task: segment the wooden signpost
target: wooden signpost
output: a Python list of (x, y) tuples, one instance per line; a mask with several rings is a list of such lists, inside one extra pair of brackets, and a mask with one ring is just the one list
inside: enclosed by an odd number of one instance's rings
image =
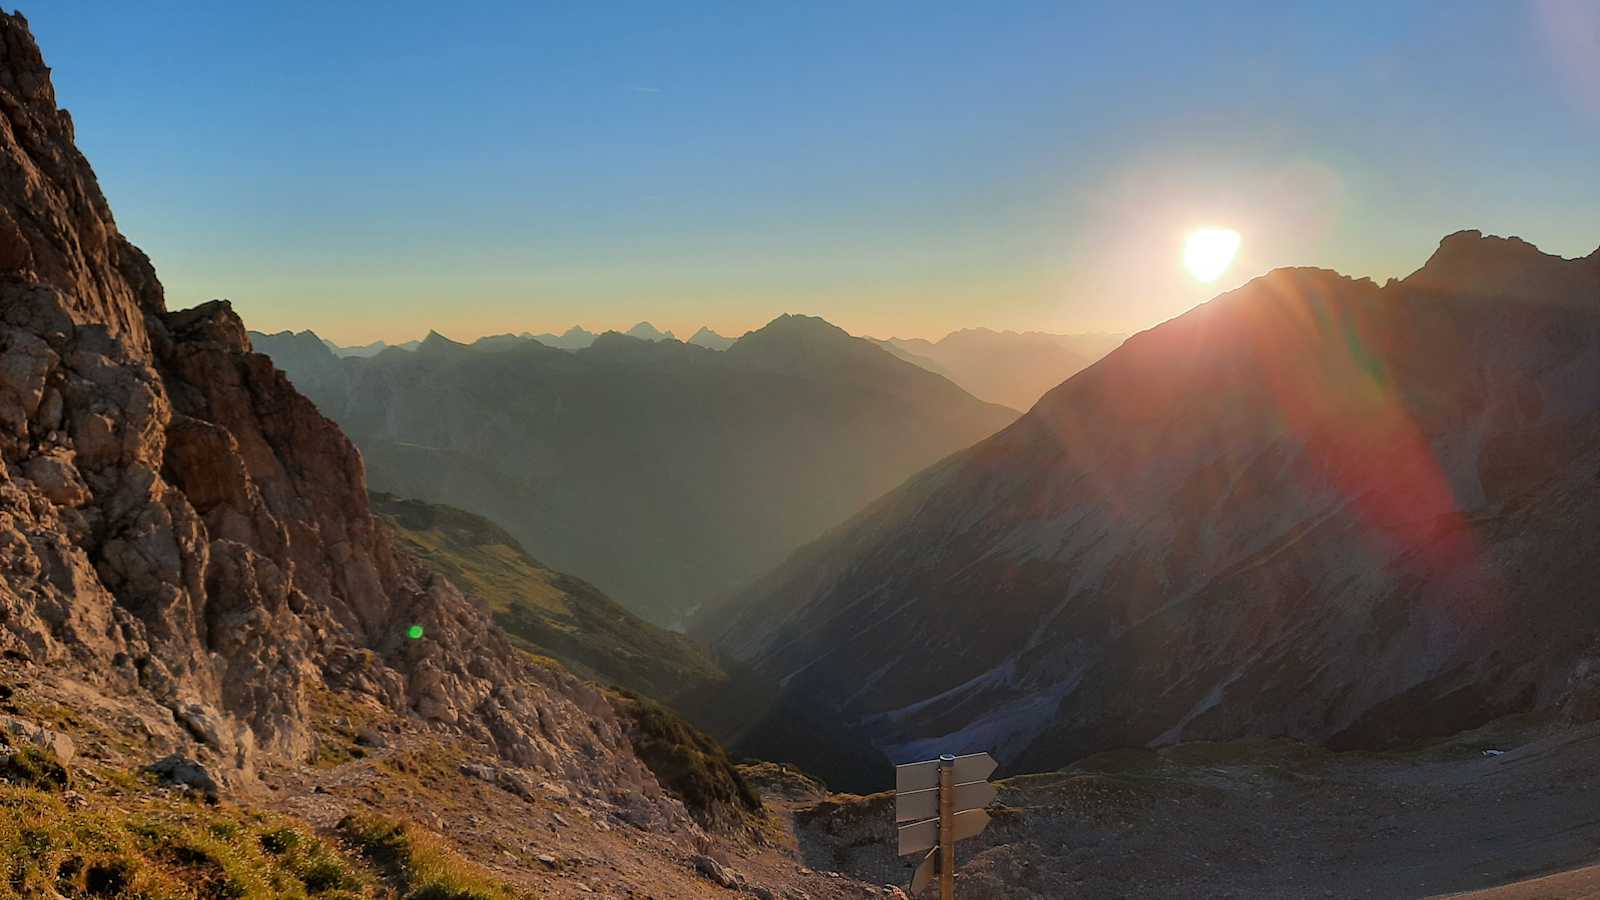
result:
[(988, 826), (989, 817), (985, 809), (996, 797), (996, 788), (987, 780), (998, 764), (986, 753), (957, 756), (944, 755), (940, 759), (896, 766), (896, 819), (898, 826), (898, 855), (905, 856), (928, 851), (914, 873), (910, 891), (913, 896), (930, 884), (935, 874), (939, 876), (939, 900), (953, 900), (954, 842), (977, 836)]

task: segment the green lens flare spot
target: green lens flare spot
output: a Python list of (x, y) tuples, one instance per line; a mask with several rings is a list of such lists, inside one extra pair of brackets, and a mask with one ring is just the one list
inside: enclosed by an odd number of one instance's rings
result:
[(424, 634), (424, 628), (419, 624), (414, 624), (407, 629), (406, 634), (409, 639), (416, 640), (422, 638)]

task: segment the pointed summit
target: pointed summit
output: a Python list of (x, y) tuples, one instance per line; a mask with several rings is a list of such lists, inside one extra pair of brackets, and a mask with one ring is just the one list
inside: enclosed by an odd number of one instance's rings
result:
[(416, 352), (427, 354), (438, 354), (459, 352), (468, 350), (469, 346), (455, 341), (444, 336), (435, 330), (430, 330), (428, 334), (416, 347)]
[(739, 340), (743, 341), (759, 335), (768, 338), (780, 336), (789, 339), (838, 342), (852, 339), (851, 335), (845, 330), (818, 316), (784, 313), (761, 328), (749, 333)]
[[(743, 368), (761, 371), (800, 374), (819, 379), (851, 378), (878, 391), (909, 396), (941, 396), (951, 403), (970, 402), (973, 398), (949, 379), (902, 359), (870, 340), (857, 337), (820, 317), (785, 313), (764, 326), (741, 337), (725, 351), (725, 360)], [(1002, 415), (1015, 415), (1014, 411), (1005, 408)]]
[(531, 335), (532, 339), (548, 347), (565, 350), (577, 350), (586, 348), (593, 344), (596, 338), (595, 334), (580, 326), (574, 325), (561, 334), (547, 333)]
[(670, 330), (663, 332), (647, 321), (641, 321), (626, 332), (627, 336), (649, 341), (657, 341), (676, 338)]
[(734, 339), (726, 337), (712, 330), (707, 326), (701, 326), (690, 338), (687, 343), (715, 350), (725, 350), (734, 343)]
[(876, 346), (853, 337), (846, 331), (819, 317), (784, 313), (759, 329), (747, 333), (730, 346), (728, 352), (740, 358), (761, 358), (773, 365), (815, 365), (826, 359), (867, 350), (881, 352)]

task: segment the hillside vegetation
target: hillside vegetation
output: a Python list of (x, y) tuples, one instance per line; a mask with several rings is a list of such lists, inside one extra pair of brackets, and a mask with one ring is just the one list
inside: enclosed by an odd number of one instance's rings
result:
[(151, 786), (129, 776), (123, 788), (85, 796), (54, 780), (0, 784), (0, 873), (8, 896), (141, 898), (145, 900), (193, 900), (224, 897), (244, 900), (392, 898), (455, 898), (459, 900), (506, 900), (527, 895), (494, 879), (436, 840), (408, 825), (377, 817), (353, 818), (340, 828), (340, 837), (320, 836), (305, 824), (288, 817), (241, 808), (211, 806), (183, 795), (151, 790)]
[(707, 650), (687, 637), (643, 621), (584, 580), (549, 568), (531, 556), (507, 531), (479, 516), (447, 506), (372, 492), (372, 509), (407, 548), (481, 604), (518, 645), (533, 653), (555, 659), (581, 675), (664, 701), (727, 679)]

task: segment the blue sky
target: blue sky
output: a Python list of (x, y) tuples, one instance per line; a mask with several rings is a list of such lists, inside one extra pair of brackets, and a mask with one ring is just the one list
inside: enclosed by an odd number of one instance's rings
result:
[[(735, 335), (785, 311), (818, 313), (857, 333), (931, 336), (970, 325), (1066, 331), (1145, 328), (1274, 265), (1318, 265), (1383, 278), (1417, 268), (1444, 234), (1465, 227), (1521, 236), (1569, 257), (1600, 246), (1600, 8), (1589, 1), (1417, 3), (1143, 5), (871, 3), (123, 3), (53, 0), (23, 5), (123, 230), (153, 257), (174, 307), (229, 296), (253, 328), (313, 328), (338, 340), (407, 339), (433, 327), (460, 339), (498, 331), (623, 326), (644, 318), (683, 334), (702, 323)], [(1245, 238), (1239, 261), (1217, 285), (1198, 285), (1178, 264), (1183, 234), (1209, 223), (1237, 228)]]

